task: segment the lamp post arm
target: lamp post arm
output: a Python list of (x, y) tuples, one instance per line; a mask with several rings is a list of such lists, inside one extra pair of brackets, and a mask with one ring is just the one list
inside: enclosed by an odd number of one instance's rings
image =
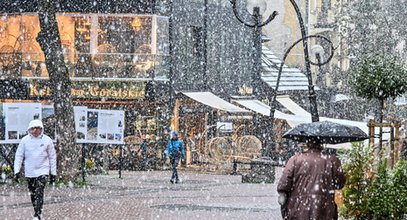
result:
[(271, 104), (273, 105), (275, 103), (278, 89), (280, 81), (282, 70), (285, 63), (285, 61), (292, 49), (300, 42), (306, 40), (304, 39), (313, 38), (320, 38), (327, 41), (330, 45), (330, 54), (326, 61), (322, 62), (316, 62), (318, 63), (312, 62), (310, 59), (309, 62), (310, 64), (320, 66), (327, 64), (333, 57), (334, 53), (334, 49), (335, 49), (333, 44), (327, 37), (320, 35), (308, 35), (310, 36), (305, 36), (305, 37), (298, 40), (291, 45), (286, 51), (284, 55), (281, 63), (279, 69), (277, 77), (276, 85), (275, 90), (276, 91), (273, 95)]
[(312, 118), (312, 122), (320, 121), (319, 120), (318, 111), (317, 107), (316, 96), (314, 88), (312, 81), (312, 79), (310, 67), (310, 63), (308, 49), (308, 43), (306, 39), (306, 32), (304, 22), (299, 8), (295, 1), (296, 0), (290, 0), (291, 3), (294, 8), (297, 15), (298, 21), (300, 26), (302, 38), (304, 39), (303, 41), (303, 45), (305, 64), (306, 74), (308, 79), (309, 89), (309, 97), (311, 114)]
[(278, 14), (278, 13), (277, 11), (273, 11), (273, 13), (269, 16), (267, 20), (262, 23), (258, 25), (258, 27), (262, 27), (266, 25), (274, 19)]
[(242, 19), (240, 17), (237, 9), (237, 5), (236, 0), (230, 0), (230, 2), (232, 5), (233, 12), (238, 21), (245, 25), (245, 26), (253, 28), (260, 28), (266, 25), (274, 19), (278, 14), (278, 12), (277, 11), (273, 11), (273, 13), (269, 16), (267, 20), (262, 23), (260, 22), (262, 21), (258, 21), (258, 17), (261, 15), (253, 15), (253, 18), (255, 22), (256, 23), (252, 24), (247, 23)]
[(257, 26), (256, 24), (249, 24), (242, 20), (239, 15), (237, 8), (236, 0), (230, 0), (230, 2), (232, 5), (233, 12), (235, 16), (238, 20), (240, 22), (246, 26), (253, 28)]

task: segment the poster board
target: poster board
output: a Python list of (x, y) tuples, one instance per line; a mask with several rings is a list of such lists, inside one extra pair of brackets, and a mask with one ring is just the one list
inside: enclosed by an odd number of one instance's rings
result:
[[(124, 139), (125, 112), (121, 110), (111, 110), (89, 109), (85, 106), (74, 106), (74, 114), (76, 137), (76, 143), (88, 143), (111, 144), (124, 144)], [(41, 105), (41, 103), (0, 103), (0, 143), (9, 144), (17, 144), (24, 136), (28, 134), (27, 128), (30, 121), (34, 119), (39, 119), (43, 121), (44, 125), (44, 133), (51, 137), (54, 141), (56, 136), (56, 125), (54, 109), (52, 105)]]
[(42, 105), (41, 109), (42, 111), (42, 120), (44, 127), (44, 134), (48, 135), (55, 143), (56, 139), (56, 119), (54, 109), (55, 108), (51, 105)]
[(87, 121), (86, 125), (87, 131), (87, 140), (83, 143), (92, 143), (115, 144), (123, 144), (124, 142), (123, 138), (124, 134), (124, 111), (118, 110), (111, 110), (91, 109), (87, 109)]
[(19, 143), (22, 138), (28, 133), (27, 129), (30, 121), (36, 119), (42, 119), (42, 112), (41, 103), (5, 103), (1, 104), (2, 108), (0, 110), (1, 119), (0, 122), (0, 143), (14, 144)]
[(79, 143), (85, 143), (87, 139), (87, 107), (83, 106), (74, 106), (74, 116), (75, 124), (76, 138), (76, 142)]

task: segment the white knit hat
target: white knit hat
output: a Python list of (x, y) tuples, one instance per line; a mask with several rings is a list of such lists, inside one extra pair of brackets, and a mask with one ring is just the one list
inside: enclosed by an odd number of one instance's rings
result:
[(27, 130), (29, 130), (34, 127), (41, 127), (43, 130), (43, 123), (39, 120), (35, 119), (37, 120), (34, 120), (30, 121), (29, 125)]

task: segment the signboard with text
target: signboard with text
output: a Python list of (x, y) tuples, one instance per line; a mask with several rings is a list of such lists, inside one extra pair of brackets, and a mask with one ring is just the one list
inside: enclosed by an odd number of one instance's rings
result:
[(121, 144), (125, 142), (123, 142), (124, 130), (124, 111), (114, 110), (88, 109), (87, 108), (86, 127), (86, 140), (81, 140), (77, 139), (78, 143), (93, 143), (116, 144)]
[[(84, 106), (74, 106), (74, 114), (76, 137), (76, 142), (79, 143), (124, 144), (123, 135), (124, 137), (124, 120), (125, 112), (121, 110), (112, 110), (90, 109)], [(23, 137), (28, 134), (27, 128), (30, 121), (34, 119), (41, 119), (44, 125), (44, 133), (51, 137), (54, 141), (56, 136), (55, 127), (55, 118), (53, 105), (41, 105), (41, 103), (0, 103), (0, 143), (11, 144), (19, 143), (22, 138)]]
[[(95, 98), (118, 99), (141, 99), (145, 98), (145, 86), (146, 86), (144, 82), (134, 82), (112, 81), (75, 81), (71, 86), (71, 96), (74, 98)], [(28, 96), (32, 98), (47, 98), (51, 96), (51, 89), (49, 85), (49, 81), (45, 80), (29, 80), (29, 87)]]
[(40, 103), (2, 103), (0, 109), (0, 117), (1, 115), (0, 124), (0, 142), (13, 144), (14, 143), (19, 143), (22, 138), (28, 133), (27, 130), (29, 122), (34, 119), (42, 119), (42, 111)]

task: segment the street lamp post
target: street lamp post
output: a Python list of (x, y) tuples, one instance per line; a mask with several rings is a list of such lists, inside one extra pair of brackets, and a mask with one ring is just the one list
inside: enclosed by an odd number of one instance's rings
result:
[[(233, 10), (234, 14), (239, 21), (243, 24), (248, 27), (253, 28), (253, 37), (254, 41), (253, 46), (253, 69), (251, 77), (252, 82), (251, 85), (253, 89), (253, 93), (256, 98), (260, 97), (258, 89), (261, 84), (261, 64), (262, 42), (262, 36), (261, 31), (262, 27), (266, 25), (272, 21), (276, 17), (278, 13), (275, 11), (269, 16), (267, 20), (263, 22), (262, 18), (262, 14), (260, 11), (261, 8), (260, 5), (256, 5), (259, 1), (253, 2), (253, 10), (251, 14), (251, 21), (249, 22), (244, 21), (240, 16), (237, 7), (236, 0), (230, 0)], [(263, 138), (262, 145), (262, 157), (268, 157), (269, 153), (266, 149), (267, 142)], [(266, 4), (263, 0), (259, 2), (264, 4), (263, 5), (262, 9), (266, 10)], [(259, 123), (255, 123), (256, 131), (258, 127), (269, 127), (267, 126), (258, 126)]]
[[(305, 71), (305, 75), (307, 76), (308, 86), (308, 93), (310, 105), (311, 120), (314, 122), (319, 121), (319, 119), (315, 89), (312, 80), (311, 67), (310, 69), (311, 64), (321, 67), (327, 63), (332, 59), (334, 50), (332, 42), (326, 37), (319, 35), (313, 35), (307, 36), (307, 35), (303, 19), (299, 8), (295, 1), (296, 0), (290, 0), (291, 3), (296, 13), (301, 31), (301, 39), (297, 40), (286, 52), (278, 72), (277, 80), (275, 90), (270, 100), (271, 100), (269, 125), (271, 134), (266, 136), (262, 150), (262, 157), (269, 157), (270, 148), (275, 145), (275, 141), (273, 129), (274, 121), (274, 115), (276, 107), (276, 100), (278, 88), (282, 70), (285, 60), (292, 48), (302, 41), (303, 44)], [(259, 11), (259, 7), (254, 7), (252, 16), (254, 22), (251, 24), (244, 22), (239, 16), (236, 4), (236, 0), (229, 0), (232, 4), (234, 13), (237, 19), (246, 26), (254, 28), (255, 37), (254, 48), (256, 49), (255, 54), (253, 70), (254, 74), (252, 76), (253, 88), (256, 89), (258, 88), (257, 80), (260, 80), (261, 60), (261, 27), (267, 24), (276, 17), (278, 13), (275, 10), (263, 24)], [(330, 55), (326, 60), (322, 62), (318, 53), (316, 57), (317, 63), (311, 61), (309, 57), (308, 44), (308, 38), (319, 38), (327, 41), (330, 45)], [(258, 91), (255, 91), (255, 95), (257, 95)]]
[[(313, 84), (312, 80), (311, 65), (316, 65), (320, 67), (328, 63), (332, 59), (334, 50), (333, 43), (327, 38), (323, 36), (319, 35), (311, 35), (307, 36), (306, 33), (305, 27), (300, 10), (298, 6), (294, 0), (290, 0), (291, 3), (295, 10), (298, 20), (301, 31), (301, 38), (295, 42), (289, 47), (285, 53), (281, 64), (279, 70), (276, 83), (275, 92), (271, 98), (271, 102), (270, 117), (271, 127), (275, 126), (274, 125), (274, 115), (277, 103), (276, 102), (277, 93), (278, 89), (283, 66), (286, 59), (292, 48), (296, 46), (298, 43), (303, 42), (304, 56), (305, 68), (306, 72), (305, 73), (307, 77), (308, 83), (308, 93), (310, 105), (311, 121), (315, 122), (319, 121), (318, 109), (317, 106), (316, 95)], [(330, 44), (330, 54), (326, 61), (321, 62), (320, 54), (316, 54), (317, 63), (311, 61), (309, 57), (308, 48), (308, 38), (319, 38), (326, 41)], [(270, 148), (275, 146), (275, 136), (273, 130), (271, 135), (267, 137), (271, 138), (270, 143), (267, 147)], [(269, 151), (271, 149), (265, 149)]]
[[(320, 54), (316, 54), (317, 63), (311, 61), (307, 55), (305, 61), (309, 65), (316, 65), (320, 67), (326, 64), (331, 60), (333, 56), (334, 48), (333, 44), (327, 37), (320, 35), (314, 35), (304, 36), (295, 42), (286, 50), (279, 68), (275, 89), (275, 91), (272, 96), (270, 100), (271, 100), (270, 117), (271, 127), (275, 126), (274, 125), (274, 116), (277, 105), (277, 93), (279, 86), (282, 70), (286, 59), (290, 52), (298, 43), (303, 42), (310, 38), (318, 38), (324, 40), (328, 42), (330, 46), (330, 54), (326, 61), (321, 61)], [(310, 70), (306, 74), (308, 79), (309, 87), (308, 85), (309, 93), (309, 97), (311, 108), (311, 117), (312, 122), (319, 121), (319, 115), (318, 117), (316, 98), (314, 87), (312, 83), (312, 76)], [(270, 136), (268, 136), (272, 139), (268, 141), (271, 143), (268, 147), (271, 147), (275, 145), (275, 139), (273, 131)], [(265, 149), (269, 151), (271, 149)]]

